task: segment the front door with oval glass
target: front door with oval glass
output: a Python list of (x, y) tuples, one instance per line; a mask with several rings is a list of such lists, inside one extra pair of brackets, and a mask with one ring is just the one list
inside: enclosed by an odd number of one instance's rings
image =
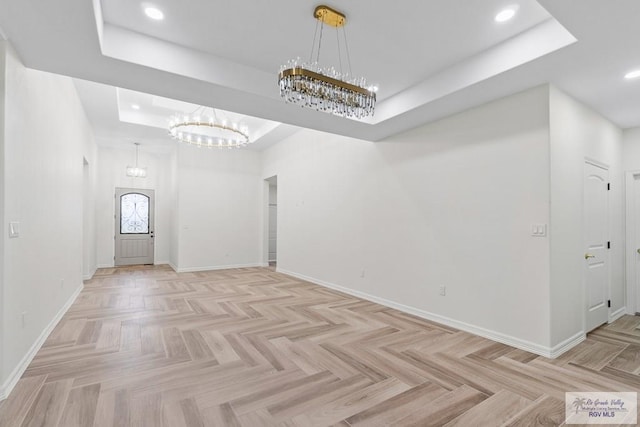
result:
[(150, 264), (154, 264), (154, 190), (148, 190), (116, 188), (115, 201), (115, 253), (114, 262), (116, 266)]

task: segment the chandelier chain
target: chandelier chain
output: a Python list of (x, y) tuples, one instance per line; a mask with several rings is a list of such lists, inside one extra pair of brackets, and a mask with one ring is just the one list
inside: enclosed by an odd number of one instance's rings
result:
[(320, 35), (318, 45), (318, 49), (316, 61), (317, 62), (319, 63), (319, 57), (321, 49), (322, 38), (323, 34), (324, 22), (321, 23), (320, 31)]
[(342, 62), (342, 58), (340, 44), (339, 31), (337, 26), (336, 28), (336, 34), (337, 44), (338, 54), (339, 66), (340, 74), (343, 74)]
[(345, 26), (342, 27), (345, 44), (345, 47), (348, 64), (349, 70), (349, 75), (353, 76), (353, 72), (352, 71), (350, 55), (349, 50), (346, 33), (346, 29)]
[(316, 26), (314, 34), (313, 41), (309, 58), (309, 60), (310, 64), (313, 60), (313, 53), (314, 53), (317, 36), (318, 31), (318, 27), (320, 23), (320, 21), (316, 21)]

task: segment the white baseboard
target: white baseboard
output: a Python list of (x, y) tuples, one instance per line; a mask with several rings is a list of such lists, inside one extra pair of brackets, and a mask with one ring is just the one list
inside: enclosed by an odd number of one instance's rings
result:
[(91, 272), (87, 275), (83, 275), (83, 280), (89, 280), (94, 276), (96, 272), (98, 267), (94, 267)]
[(0, 401), (6, 399), (9, 395), (27, 368), (50, 334), (63, 316), (74, 302), (84, 287), (82, 283), (74, 292), (63, 306), (57, 313), (51, 321), (46, 327), (19, 363), (14, 369), (7, 379), (0, 387)]
[(177, 268), (172, 264), (169, 265), (178, 273), (195, 272), (218, 270), (242, 268), (261, 267), (265, 266), (261, 263), (252, 263), (248, 264), (243, 264), (225, 265), (211, 266), (193, 267)]
[[(115, 264), (111, 263), (112, 264), (99, 264), (96, 269), (105, 268), (116, 268)], [(173, 267), (173, 266), (170, 261), (154, 261), (153, 265), (169, 265)], [(95, 274), (95, 269), (94, 272)]]
[(413, 315), (486, 338), (498, 342), (548, 358), (554, 358), (558, 356), (585, 339), (586, 335), (581, 332), (552, 348), (524, 340), (498, 332), (429, 312), (365, 293), (327, 282), (286, 270), (277, 267), (275, 271), (285, 274), (322, 286), (389, 307)]
[(609, 319), (608, 323), (611, 323), (617, 320), (626, 314), (627, 314), (627, 310), (626, 306), (615, 311), (609, 315)]
[(582, 342), (586, 339), (586, 334), (583, 330), (573, 336), (550, 348), (549, 355), (542, 355), (552, 359), (557, 357), (574, 347)]

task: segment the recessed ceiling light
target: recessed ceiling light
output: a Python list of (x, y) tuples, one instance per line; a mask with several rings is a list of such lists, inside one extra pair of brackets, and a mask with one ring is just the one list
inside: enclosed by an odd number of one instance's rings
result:
[(515, 16), (516, 12), (516, 7), (509, 7), (499, 12), (494, 18), (496, 22), (505, 22), (511, 19)]
[(153, 7), (146, 7), (144, 10), (145, 14), (150, 18), (156, 20), (160, 20), (164, 19), (164, 14), (160, 9)]
[(135, 110), (139, 110), (140, 109), (140, 105), (136, 104), (132, 104), (131, 107), (131, 108)]
[(634, 79), (640, 77), (640, 69), (639, 69), (628, 72), (624, 77), (627, 79)]

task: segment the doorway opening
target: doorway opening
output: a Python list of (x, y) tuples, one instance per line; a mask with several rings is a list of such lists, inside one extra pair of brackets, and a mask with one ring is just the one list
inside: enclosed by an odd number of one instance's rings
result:
[(149, 264), (154, 264), (154, 190), (148, 190), (121, 188), (116, 188), (115, 197), (115, 247), (114, 266)]
[(630, 314), (640, 315), (640, 170), (626, 173), (626, 271), (626, 278), (627, 284), (626, 295), (627, 313)]
[(268, 195), (267, 199), (268, 203), (267, 238), (268, 243), (267, 248), (267, 260), (269, 267), (276, 268), (277, 264), (277, 239), (278, 235), (277, 230), (278, 201), (277, 192), (277, 176), (274, 176), (265, 180), (268, 185), (267, 191)]

